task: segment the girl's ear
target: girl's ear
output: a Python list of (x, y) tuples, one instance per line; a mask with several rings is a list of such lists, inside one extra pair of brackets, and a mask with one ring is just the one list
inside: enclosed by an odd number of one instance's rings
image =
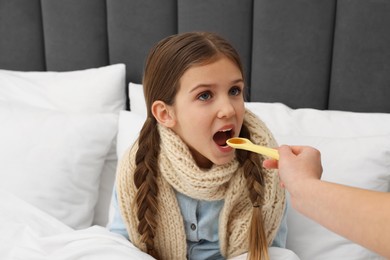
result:
[(162, 125), (166, 127), (171, 128), (175, 126), (176, 122), (175, 117), (174, 119), (174, 114), (171, 107), (163, 102), (164, 101), (157, 100), (152, 104), (151, 111), (156, 120)]

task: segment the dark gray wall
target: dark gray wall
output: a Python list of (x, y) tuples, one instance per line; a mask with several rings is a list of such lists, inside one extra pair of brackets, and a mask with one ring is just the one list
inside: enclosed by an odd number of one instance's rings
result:
[(199, 1), (185, 0), (35, 0), (0, 0), (0, 68), (16, 70), (48, 70), (63, 71), (95, 67), (121, 62), (127, 65), (127, 81), (141, 82), (144, 60), (150, 47), (163, 37), (180, 32), (198, 30), (204, 30), (218, 32), (233, 43), (242, 57), (251, 101), (282, 102), (294, 108), (305, 107), (372, 112), (390, 112), (390, 1), (386, 0), (206, 0)]

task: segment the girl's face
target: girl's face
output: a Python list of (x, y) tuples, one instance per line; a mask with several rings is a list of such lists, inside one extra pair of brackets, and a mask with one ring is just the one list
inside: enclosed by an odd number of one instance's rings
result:
[(226, 57), (223, 57), (209, 64), (192, 67), (185, 72), (180, 80), (180, 88), (176, 95), (174, 105), (170, 107), (175, 124), (170, 128), (177, 133), (188, 146), (198, 166), (202, 168), (209, 168), (214, 164), (221, 165), (230, 162), (234, 157), (234, 149), (226, 145), (226, 139), (239, 135), (243, 121), (245, 111), (243, 94), (244, 84), (242, 75), (238, 67)]

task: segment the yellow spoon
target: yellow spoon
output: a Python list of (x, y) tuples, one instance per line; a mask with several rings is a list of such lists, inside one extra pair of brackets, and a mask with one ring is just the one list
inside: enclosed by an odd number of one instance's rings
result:
[(260, 154), (270, 157), (274, 159), (279, 160), (279, 154), (277, 150), (263, 146), (257, 145), (252, 143), (249, 139), (237, 137), (235, 137), (227, 140), (226, 142), (230, 147), (238, 149), (242, 149)]

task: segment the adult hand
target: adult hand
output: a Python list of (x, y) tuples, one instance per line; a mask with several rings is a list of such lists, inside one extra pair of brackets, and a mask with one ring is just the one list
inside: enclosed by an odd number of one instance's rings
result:
[(268, 159), (263, 162), (263, 166), (266, 168), (278, 168), (281, 181), (281, 184), (287, 188), (290, 192), (294, 192), (295, 189), (299, 189), (301, 183), (310, 180), (319, 180), (322, 174), (321, 155), (319, 151), (313, 147), (305, 146), (291, 146), (283, 145), (278, 148), (280, 159), (277, 161), (272, 159)]

